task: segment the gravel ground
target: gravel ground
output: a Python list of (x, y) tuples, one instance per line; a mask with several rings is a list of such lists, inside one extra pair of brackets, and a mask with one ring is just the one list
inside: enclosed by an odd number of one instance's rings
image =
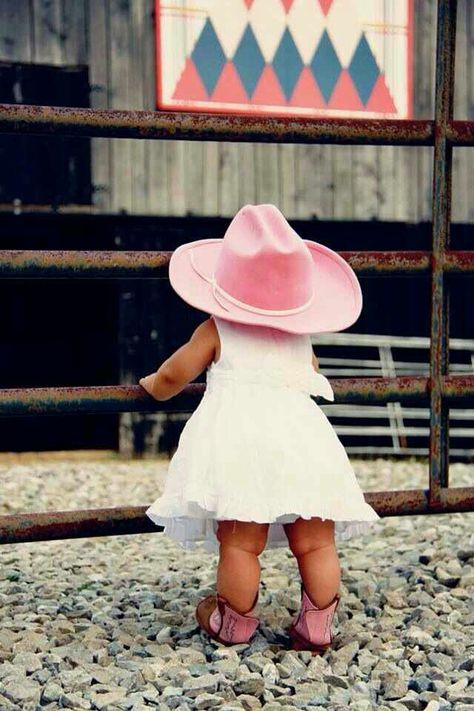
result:
[[(177, 709), (319, 709), (465, 711), (474, 708), (474, 541), (472, 513), (436, 516), (398, 517), (377, 521), (370, 534), (340, 545), (343, 580), (335, 627), (335, 646), (322, 657), (287, 651), (285, 631), (299, 604), (299, 584), (295, 562), (286, 550), (266, 551), (262, 556), (262, 582), (259, 608), (262, 625), (252, 644), (227, 648), (209, 641), (196, 627), (193, 608), (201, 597), (213, 591), (216, 558), (204, 552), (184, 552), (160, 534), (154, 534), (0, 546), (0, 709), (108, 709), (112, 710)], [(167, 462), (158, 460), (136, 462), (50, 459), (37, 457), (0, 460), (0, 513), (150, 503), (158, 494)], [(395, 462), (381, 460), (353, 462), (363, 490), (423, 487), (427, 484), (427, 463), (411, 461)], [(450, 472), (452, 485), (473, 485), (474, 465), (453, 464)]]

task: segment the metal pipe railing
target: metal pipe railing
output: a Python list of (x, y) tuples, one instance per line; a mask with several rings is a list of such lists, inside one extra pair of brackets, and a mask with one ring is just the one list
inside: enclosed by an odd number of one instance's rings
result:
[[(163, 251), (89, 251), (57, 250), (0, 250), (0, 278), (42, 279), (99, 278), (145, 279), (166, 278), (171, 252)], [(430, 275), (432, 271), (432, 253), (428, 251), (343, 251), (338, 253), (349, 263), (359, 276), (412, 275)], [(446, 273), (462, 275), (474, 274), (474, 251), (459, 250), (457, 251), (445, 251), (439, 258), (437, 267)]]

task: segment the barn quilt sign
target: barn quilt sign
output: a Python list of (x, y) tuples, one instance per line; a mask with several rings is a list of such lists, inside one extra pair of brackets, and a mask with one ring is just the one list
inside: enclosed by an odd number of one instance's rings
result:
[(410, 118), (412, 114), (412, 73), (413, 17), (412, 0), (156, 0), (157, 54), (157, 107), (164, 110), (211, 111), (258, 114), (382, 118)]

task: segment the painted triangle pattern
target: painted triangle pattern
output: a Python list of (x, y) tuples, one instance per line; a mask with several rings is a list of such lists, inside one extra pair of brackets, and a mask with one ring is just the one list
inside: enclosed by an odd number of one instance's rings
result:
[[(206, 15), (186, 52), (183, 68), (171, 93), (171, 99), (182, 104), (198, 102), (232, 110), (233, 105), (240, 110), (259, 111), (262, 106), (273, 109), (283, 108), (288, 112), (311, 109), (335, 115), (346, 112), (397, 115), (397, 106), (388, 84), (384, 68), (380, 65), (365, 29), (356, 12), (351, 16), (350, 9), (354, 5), (346, 0), (220, 0), (213, 4), (207, 0)], [(227, 5), (229, 9), (228, 23), (223, 14)], [(232, 8), (237, 9), (236, 20), (232, 21)], [(314, 27), (314, 47), (311, 33), (309, 27)]]

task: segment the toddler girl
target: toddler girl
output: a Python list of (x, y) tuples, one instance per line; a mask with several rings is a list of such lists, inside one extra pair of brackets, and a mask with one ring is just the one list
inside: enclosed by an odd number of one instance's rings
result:
[(218, 551), (217, 594), (200, 601), (196, 613), (199, 624), (213, 638), (225, 644), (248, 642), (258, 627), (256, 608), (260, 577), (259, 554), (266, 548), (288, 544), (297, 561), (302, 581), (301, 608), (289, 631), (293, 648), (321, 652), (332, 643), (331, 624), (339, 600), (340, 570), (334, 537), (348, 538), (364, 532), (379, 515), (365, 501), (348, 457), (331, 424), (310, 395), (334, 400), (332, 387), (318, 370), (309, 334), (347, 329), (358, 318), (362, 304), (361, 289), (353, 270), (337, 253), (318, 243), (301, 239), (274, 205), (247, 205), (238, 212), (222, 239), (208, 239), (181, 245), (172, 255), (169, 268), (171, 286), (188, 303), (212, 316), (199, 326), (188, 341), (160, 366), (157, 372), (140, 379), (140, 383), (156, 400), (168, 400), (207, 368), (207, 387), (201, 402), (183, 429), (177, 450), (170, 463), (163, 495), (146, 510), (151, 520), (164, 527), (165, 533), (188, 548), (203, 540), (210, 551)]

